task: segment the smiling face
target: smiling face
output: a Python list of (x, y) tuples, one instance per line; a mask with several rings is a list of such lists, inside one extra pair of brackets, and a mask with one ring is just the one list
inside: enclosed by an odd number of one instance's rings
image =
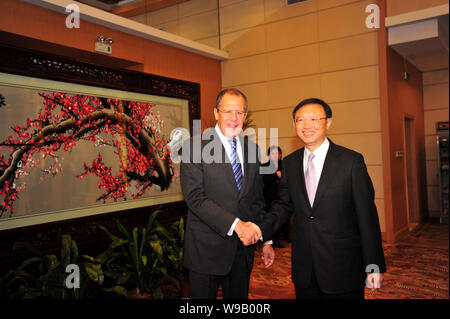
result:
[[(218, 126), (222, 133), (228, 138), (233, 138), (241, 132), (245, 118), (245, 102), (244, 98), (240, 95), (226, 93), (222, 98), (220, 102), (219, 109), (214, 108), (214, 114), (217, 121)], [(242, 114), (240, 116), (238, 112)]]
[[(303, 142), (305, 146), (308, 150), (312, 152), (320, 146), (325, 140), (327, 135), (327, 131), (331, 124), (332, 120), (330, 117), (325, 119), (326, 115), (323, 107), (319, 104), (307, 104), (302, 107), (295, 112), (294, 123), (294, 127), (296, 131), (297, 135)], [(313, 123), (312, 119), (320, 119)], [(303, 121), (299, 121), (299, 119), (303, 119)]]

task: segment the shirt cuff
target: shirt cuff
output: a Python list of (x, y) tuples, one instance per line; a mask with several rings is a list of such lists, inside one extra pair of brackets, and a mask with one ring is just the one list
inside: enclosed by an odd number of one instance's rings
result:
[(236, 218), (232, 225), (227, 234), (228, 236), (232, 236), (237, 223), (239, 220), (239, 218)]
[[(268, 241), (263, 244), (266, 245), (272, 245), (273, 243), (273, 241), (271, 240)], [(262, 241), (262, 236), (261, 239)]]

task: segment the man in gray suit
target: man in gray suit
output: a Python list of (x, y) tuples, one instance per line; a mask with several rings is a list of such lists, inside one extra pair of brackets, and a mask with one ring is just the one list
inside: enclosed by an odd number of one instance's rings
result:
[(180, 168), (180, 175), (182, 190), (188, 209), (188, 215), (184, 249), (184, 265), (189, 271), (191, 298), (215, 299), (218, 289), (221, 284), (224, 299), (235, 298), (247, 299), (248, 295), (250, 274), (253, 266), (254, 246), (248, 244), (261, 238), (261, 230), (253, 223), (262, 220), (265, 209), (262, 178), (259, 172), (259, 164), (256, 145), (240, 134), (242, 129), (247, 111), (247, 99), (243, 93), (236, 89), (225, 89), (218, 95), (214, 112), (217, 125), (204, 135), (200, 143), (196, 143), (192, 137), (183, 147), (183, 157)]

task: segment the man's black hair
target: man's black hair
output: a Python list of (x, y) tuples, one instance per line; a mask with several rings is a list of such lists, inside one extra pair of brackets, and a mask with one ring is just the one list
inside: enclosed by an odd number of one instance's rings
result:
[(325, 112), (326, 118), (332, 118), (332, 111), (330, 107), (327, 103), (320, 99), (316, 98), (309, 98), (301, 101), (295, 108), (293, 112), (293, 118), (295, 121), (295, 115), (298, 110), (302, 107), (306, 105), (313, 104), (318, 104), (322, 106)]

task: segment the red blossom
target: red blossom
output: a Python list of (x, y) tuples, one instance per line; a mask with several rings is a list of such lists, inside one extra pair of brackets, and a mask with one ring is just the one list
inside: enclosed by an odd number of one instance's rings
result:
[[(26, 173), (5, 175), (8, 167), (17, 172), (19, 160), (13, 161), (13, 153), (21, 157), (21, 162), (23, 172), (38, 166), (39, 162), (50, 155), (54, 158), (53, 164), (41, 171), (48, 176), (54, 176), (62, 171), (61, 162), (56, 154), (60, 149), (67, 153), (74, 148), (79, 140), (83, 140), (98, 144), (98, 135), (105, 134), (112, 137), (119, 134), (127, 138), (122, 142), (117, 141), (110, 143), (104, 141), (102, 145), (115, 146), (121, 167), (118, 175), (112, 175), (112, 166), (106, 166), (100, 153), (90, 166), (84, 164), (84, 172), (77, 174), (77, 178), (82, 179), (89, 174), (95, 175), (99, 180), (98, 187), (104, 191), (100, 199), (125, 200), (132, 181), (136, 181), (137, 192), (130, 195), (134, 198), (139, 197), (154, 184), (162, 183), (161, 188), (166, 189), (172, 178), (170, 172), (171, 162), (165, 140), (158, 135), (164, 124), (159, 114), (154, 115), (151, 110), (154, 104), (142, 102), (128, 102), (116, 99), (101, 99), (97, 97), (59, 93), (40, 93), (43, 103), (43, 107), (38, 113), (35, 119), (27, 118), (24, 126), (14, 125), (12, 129), (17, 137), (9, 136), (0, 144), (0, 149), (8, 147), (11, 152), (9, 159), (0, 154), (0, 212), (13, 211), (13, 203), (17, 198), (18, 190), (14, 187), (16, 179), (26, 176)], [(35, 159), (31, 156), (38, 153), (42, 154)], [(110, 117), (110, 110), (114, 110), (114, 116)], [(165, 181), (161, 178), (169, 174)], [(24, 182), (21, 187), (26, 187)]]

